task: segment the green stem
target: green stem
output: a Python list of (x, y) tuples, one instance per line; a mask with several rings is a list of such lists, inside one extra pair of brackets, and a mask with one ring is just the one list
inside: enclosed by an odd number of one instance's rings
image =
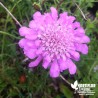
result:
[(7, 35), (16, 39), (20, 39), (20, 37), (17, 37), (11, 34), (7, 33), (3, 31), (0, 31), (0, 35), (1, 34)]
[(81, 14), (85, 20), (87, 20), (85, 15), (77, 3), (73, 0), (73, 1), (81, 13)]
[(18, 0), (12, 8), (10, 12), (12, 12), (14, 8), (19, 4), (17, 3), (19, 3), (23, 0), (19, 0), (19, 2)]
[(2, 57), (1, 59), (2, 63), (2, 68), (4, 72), (4, 65), (3, 56), (4, 52), (5, 40), (6, 35), (7, 35), (14, 38), (19, 39), (20, 39), (20, 38), (8, 33), (4, 32), (5, 31), (6, 31), (7, 24), (9, 17), (9, 15), (13, 18), (20, 27), (22, 26), (19, 22), (12, 14), (13, 13), (11, 13), (15, 7), (21, 0), (19, 0), (13, 7), (11, 10), (11, 12), (0, 2), (0, 5), (8, 12), (7, 15), (5, 24), (4, 29), (4, 31), (0, 31), (0, 34), (3, 34), (2, 43), (2, 47), (1, 51)]
[[(2, 63), (2, 69), (4, 73), (4, 66), (3, 57), (4, 51), (5, 39), (5, 35), (3, 33), (2, 45), (2, 51), (1, 49), (2, 59), (1, 57), (2, 61), (1, 59)], [(8, 13), (7, 16), (6, 21), (4, 27), (4, 31), (6, 31), (7, 22), (8, 18)]]
[(60, 74), (60, 78), (65, 81), (68, 85), (70, 85), (72, 84), (68, 81)]
[(0, 4), (10, 15), (16, 22), (21, 28), (22, 26), (19, 22), (12, 14), (0, 1)]

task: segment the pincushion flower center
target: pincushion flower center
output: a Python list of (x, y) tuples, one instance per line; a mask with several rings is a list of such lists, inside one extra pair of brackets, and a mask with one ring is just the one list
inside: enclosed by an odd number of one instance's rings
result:
[(43, 30), (45, 31), (43, 31), (40, 38), (42, 43), (42, 46), (44, 49), (46, 51), (50, 54), (57, 56), (57, 55), (61, 55), (65, 53), (67, 48), (70, 46), (72, 39), (72, 34), (69, 32), (68, 31), (66, 28), (67, 27), (63, 25), (63, 26), (59, 24), (53, 24), (51, 25), (47, 25), (47, 27), (45, 28), (48, 28)]

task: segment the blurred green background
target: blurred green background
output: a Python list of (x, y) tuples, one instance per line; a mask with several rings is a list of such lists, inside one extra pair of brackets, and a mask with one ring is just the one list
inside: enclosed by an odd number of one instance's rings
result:
[[(79, 96), (78, 94), (74, 94), (74, 90), (66, 83), (60, 78), (52, 79), (49, 75), (48, 70), (43, 69), (41, 66), (39, 66), (33, 69), (28, 69), (27, 65), (28, 65), (29, 61), (24, 62), (25, 56), (23, 55), (23, 51), (19, 48), (18, 43), (20, 37), (18, 32), (19, 26), (12, 18), (4, 9), (1, 5), (0, 8), (0, 98), (98, 98), (98, 85), (97, 87), (98, 81), (98, 4), (97, 0), (0, 0), (16, 18), (22, 25), (26, 25), (27, 26), (29, 22), (32, 18), (33, 13), (37, 11), (41, 11), (43, 13), (47, 11), (49, 11), (50, 7), (53, 6), (57, 8), (59, 12), (67, 11), (69, 14), (75, 16), (77, 19), (85, 29), (87, 35), (90, 37), (91, 41), (89, 44), (89, 51), (88, 55), (81, 55), (81, 59), (79, 62), (75, 62), (77, 66), (77, 71), (76, 75), (73, 76), (69, 75), (67, 71), (63, 72), (62, 74), (70, 83), (74, 83), (75, 80), (78, 80), (79, 83), (93, 83), (97, 85), (94, 89), (95, 93), (93, 96)], [(79, 9), (80, 8), (83, 12), (84, 13), (83, 15)], [(80, 7), (78, 8), (76, 5), (76, 3)], [(86, 21), (83, 16), (84, 15), (85, 15), (86, 19)]]

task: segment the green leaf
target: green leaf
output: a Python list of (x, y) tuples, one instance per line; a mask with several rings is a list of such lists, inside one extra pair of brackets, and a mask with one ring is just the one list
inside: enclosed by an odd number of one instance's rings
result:
[(60, 90), (64, 95), (65, 96), (68, 98), (72, 98), (73, 94), (71, 90), (66, 86), (62, 84), (60, 86)]

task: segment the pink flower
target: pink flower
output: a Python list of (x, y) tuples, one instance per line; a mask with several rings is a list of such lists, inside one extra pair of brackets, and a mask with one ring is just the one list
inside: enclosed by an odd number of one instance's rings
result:
[(19, 41), (19, 45), (22, 49), (23, 48), (24, 53), (28, 58), (32, 59), (36, 58), (36, 60), (31, 62), (30, 61), (29, 67), (33, 67), (38, 66), (38, 65), (42, 60), (43, 62), (42, 66), (46, 69), (49, 68), (50, 68), (50, 76), (53, 77), (58, 77), (61, 71), (62, 72), (65, 70), (69, 70), (70, 75), (71, 74), (75, 74), (76, 72), (76, 66), (73, 62), (72, 60), (79, 61), (80, 59), (80, 54), (78, 53), (87, 54), (88, 52), (88, 46), (85, 44), (91, 41), (90, 40), (89, 37), (85, 35), (85, 31), (84, 30), (80, 25), (80, 23), (75, 21), (75, 17), (73, 16), (68, 16), (68, 14), (67, 12), (61, 13), (58, 17), (58, 13), (57, 11), (54, 7), (50, 7), (51, 11), (50, 13), (44, 13), (44, 15), (43, 15), (39, 12), (35, 12), (33, 16), (33, 20), (29, 22), (29, 27), (26, 27), (24, 26), (19, 29), (19, 34), (24, 37)]

